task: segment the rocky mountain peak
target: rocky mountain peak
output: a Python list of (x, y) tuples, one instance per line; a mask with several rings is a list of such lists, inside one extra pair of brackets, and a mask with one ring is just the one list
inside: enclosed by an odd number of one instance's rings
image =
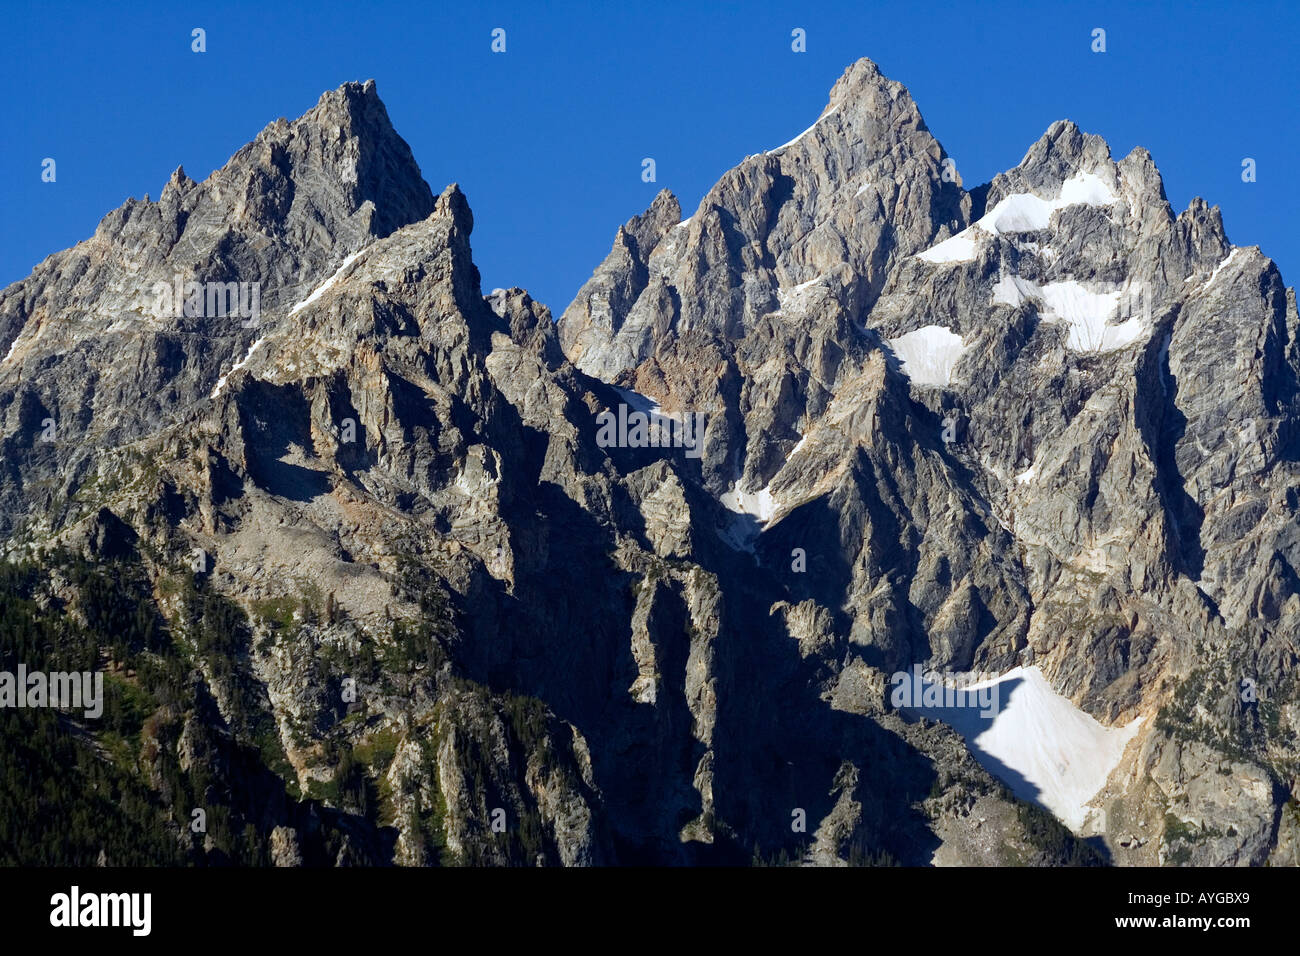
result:
[[(873, 846), (904, 862), (1058, 862), (1073, 838), (1060, 831), (1040, 848), (1015, 799), (1038, 800), (1080, 836), (1100, 836), (1117, 862), (1261, 862), (1300, 841), (1300, 822), (1282, 814), (1300, 772), (1300, 521), (1300, 324), (1294, 295), (1260, 251), (1229, 246), (1218, 209), (1197, 198), (1175, 220), (1145, 149), (1114, 162), (1104, 139), (1055, 122), (1016, 166), (968, 193), (907, 92), (864, 59), (846, 70), (811, 128), (723, 174), (688, 218), (667, 189), (616, 230), (611, 250), (558, 321), (519, 287), (483, 292), (469, 241), (475, 219), (458, 184), (433, 196), (370, 83), (342, 85), (296, 121), (277, 120), (203, 183), (176, 169), (158, 203), (129, 201), (87, 242), (51, 257), (0, 297), (0, 550), (49, 556), (55, 543), (132, 564), (153, 619), (187, 652), (192, 683), (217, 706), (186, 707), (190, 738), (208, 723), (261, 754), (316, 807), (375, 792), (381, 807), (352, 805), (359, 852), (418, 864), (440, 843), (463, 860), (741, 862), (791, 846), (802, 858), (831, 863)], [(888, 695), (891, 676), (911, 665), (995, 674), (1018, 694), (989, 754), (959, 721), (921, 722)], [(177, 278), (260, 287), (262, 316), (182, 315), (155, 305), (153, 283)], [(608, 434), (613, 411), (624, 425), (700, 422), (690, 447)], [(527, 849), (485, 834), (491, 789), (529, 826)], [(324, 763), (344, 746), (364, 755), (372, 791)], [(305, 813), (297, 798), (273, 810), (287, 860)], [(810, 839), (790, 844), (789, 808), (807, 809)], [(227, 644), (206, 640), (215, 617), (240, 625)], [(355, 707), (334, 705), (344, 675), (360, 685)], [(72, 596), (72, 579), (61, 571), (30, 576)], [(401, 832), (396, 850), (372, 832), (380, 818)], [(1243, 782), (1226, 805), (1222, 779)]]
[[(769, 153), (776, 156), (799, 155), (803, 164), (813, 157), (823, 166), (826, 182), (844, 184), (854, 179), (854, 175), (876, 165), (890, 172), (916, 159), (938, 164), (946, 155), (938, 141), (931, 135), (916, 104), (905, 86), (884, 76), (874, 62), (864, 57), (850, 66), (832, 88), (827, 105), (812, 128), (791, 143)], [(790, 146), (806, 146), (810, 149), (815, 144), (822, 149), (812, 150), (813, 156), (802, 156), (808, 150), (786, 150)], [(960, 171), (954, 168), (948, 181), (960, 185)]]
[(433, 196), (406, 142), (395, 131), (373, 80), (364, 83), (350, 82), (324, 94), (316, 105), (296, 121), (271, 123), (249, 146), (237, 153), (222, 171), (223, 178), (267, 199), (268, 227), (274, 229), (281, 224), (275, 220), (289, 214), (295, 201), (335, 215), (359, 213), (368, 203), (372, 207), (365, 217), (367, 230), (376, 237), (386, 236), (400, 226), (425, 218), (432, 210)]
[[(853, 64), (833, 87), (828, 105), (813, 125), (788, 143), (748, 158), (718, 179), (689, 219), (675, 223), (675, 201), (666, 193), (621, 229), (610, 255), (560, 318), (560, 340), (568, 356), (583, 370), (608, 381), (656, 383), (654, 398), (666, 408), (702, 406), (714, 415), (705, 469), (713, 488), (729, 487), (739, 475), (744, 486), (766, 478), (799, 436), (796, 426), (809, 408), (821, 409), (844, 358), (860, 358), (864, 339), (851, 320), (874, 302), (894, 264), (968, 225), (971, 201), (903, 85), (885, 78), (869, 59)], [(749, 414), (758, 416), (747, 430), (741, 424)], [(736, 372), (749, 384), (736, 389)]]
[(382, 113), (381, 121), (376, 111), (383, 111), (383, 105), (378, 95), (376, 81), (372, 78), (364, 81), (347, 81), (335, 90), (323, 91), (315, 107), (305, 115), (312, 116), (319, 122), (325, 122), (331, 119), (352, 121), (357, 119), (364, 123), (368, 114), (373, 119), (379, 120), (382, 125), (388, 125), (386, 113)]
[[(363, 248), (433, 214), (436, 203), (406, 142), (395, 132), (374, 83), (344, 83), (296, 120), (272, 122), (208, 178), (197, 184), (178, 166), (157, 202), (130, 200), (103, 218), (93, 238), (43, 261), (29, 278), (0, 292), (0, 382), (21, 383), (14, 409), (37, 408), (64, 426), (76, 421), (84, 441), (59, 447), (60, 467), (73, 481), (95, 444), (119, 445), (142, 437), (214, 394), (228, 375), (254, 357), (260, 339)], [(477, 277), (466, 247), (457, 257), (469, 265), (458, 269), (460, 301), (478, 306)], [(473, 219), (457, 191), (443, 203), (457, 234), (467, 234)], [(180, 306), (189, 293), (172, 294), (195, 283), (200, 291), (187, 310)], [(17, 517), (21, 507), (10, 498), (1, 527)], [(0, 394), (0, 416), (15, 396)], [(61, 374), (37, 374), (53, 362)]]
[(474, 223), (473, 215), (468, 202), (458, 183), (451, 183), (444, 190), (435, 203), (433, 214), (448, 218), (452, 223), (458, 232), (467, 237), (472, 233)]
[(849, 66), (835, 83), (830, 92), (827, 109), (843, 105), (875, 109), (882, 103), (905, 98), (911, 104), (911, 95), (903, 85), (884, 76), (875, 62), (866, 57), (862, 57)]
[(649, 207), (642, 213), (632, 218), (620, 228), (620, 233), (634, 242), (637, 253), (645, 260), (651, 251), (657, 246), (670, 229), (678, 225), (681, 219), (681, 206), (674, 194), (669, 189), (663, 189), (656, 196)]
[(178, 166), (166, 183), (161, 195), (160, 203), (165, 203), (176, 200), (186, 192), (193, 188), (196, 184), (185, 172), (183, 166)]
[(1119, 188), (1118, 176), (1108, 145), (1102, 137), (1084, 132), (1071, 120), (1060, 120), (1053, 123), (1036, 142), (1031, 145), (1018, 165), (994, 177), (987, 189), (987, 205), (989, 209), (1005, 196), (1016, 194), (1031, 194), (1050, 201), (1058, 198), (1062, 185), (1074, 177), (1097, 177), (1107, 189), (1117, 192)]

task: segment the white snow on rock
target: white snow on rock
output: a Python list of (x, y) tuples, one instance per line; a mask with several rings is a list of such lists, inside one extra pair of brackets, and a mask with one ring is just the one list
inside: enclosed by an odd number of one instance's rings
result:
[(792, 309), (797, 313), (803, 305), (809, 291), (825, 279), (827, 275), (820, 275), (792, 287), (779, 287), (776, 291), (780, 307), (778, 311), (782, 312)]
[(1036, 466), (1031, 466), (1026, 470), (1016, 475), (1015, 479), (1018, 483), (1025, 484), (1033, 481), (1036, 476)]
[(982, 716), (980, 707), (917, 707), (909, 710), (947, 723), (965, 737), (975, 757), (990, 773), (1002, 780), (1020, 798), (1036, 802), (1052, 812), (1073, 831), (1079, 834), (1092, 811), (1088, 804), (1104, 785), (1143, 721), (1139, 717), (1124, 727), (1106, 727), (1054, 690), (1036, 666), (1019, 667), (995, 679), (970, 685), (971, 690), (998, 685), (998, 710), (993, 717)]
[(1133, 315), (1121, 323), (1111, 325), (1110, 320), (1115, 313), (1123, 296), (1120, 290), (1093, 292), (1074, 279), (1042, 285), (1010, 274), (1001, 276), (993, 288), (991, 302), (1016, 307), (1031, 299), (1039, 303), (1047, 322), (1063, 322), (1068, 326), (1067, 347), (1075, 351), (1088, 352), (1104, 352), (1122, 348), (1143, 338), (1149, 327), (1140, 315)]
[[(771, 493), (771, 482), (765, 487), (756, 492), (741, 492), (739, 477), (730, 490), (724, 493), (719, 499), (722, 505), (737, 516), (732, 525), (723, 531), (723, 537), (738, 550), (753, 551), (756, 538), (762, 529), (759, 525), (765, 525), (773, 518), (779, 504)], [(776, 473), (778, 474), (807, 443), (809, 437), (806, 433), (800, 435), (800, 439), (785, 458)]]
[(347, 257), (333, 275), (328, 278), (305, 299), (295, 304), (290, 310), (289, 315), (293, 315), (317, 301), (323, 293), (333, 286), (336, 281), (341, 275), (364, 250), (358, 250)]
[(668, 421), (675, 421), (680, 425), (685, 423), (685, 416), (680, 412), (664, 411), (657, 401), (649, 395), (643, 395), (630, 389), (621, 389), (616, 384), (609, 387), (614, 390), (628, 407), (630, 411), (640, 411), (650, 419), (650, 424), (657, 428), (669, 428)]
[(0, 364), (6, 363), (12, 356), (17, 348), (17, 347), (22, 336), (21, 330), (19, 334), (14, 340), (3, 359), (0, 359)]
[(999, 234), (1040, 231), (1049, 228), (1052, 213), (1072, 205), (1087, 205), (1103, 207), (1116, 203), (1120, 200), (1096, 174), (1080, 171), (1063, 183), (1056, 200), (1046, 200), (1031, 194), (1013, 194), (1004, 198), (977, 223), (985, 232)]
[(824, 276), (820, 275), (801, 283), (789, 289), (778, 289), (778, 295), (784, 292), (789, 294), (798, 295), (822, 280)]
[(721, 496), (720, 501), (726, 508), (738, 514), (752, 516), (763, 522), (769, 521), (775, 512), (775, 502), (767, 486), (757, 492), (744, 492), (740, 490), (741, 479), (737, 479), (731, 490)]
[(1012, 194), (1000, 200), (995, 207), (977, 222), (978, 226), (985, 231), (994, 235), (1013, 233), (1040, 231), (1048, 227), (1054, 203), (1031, 194)]
[(1213, 283), (1224, 269), (1230, 265), (1240, 250), (1234, 247), (1229, 254), (1223, 261), (1218, 264), (1210, 277), (1205, 283), (1207, 287)]
[(912, 382), (927, 385), (946, 386), (950, 383), (952, 370), (968, 347), (963, 345), (963, 338), (943, 326), (929, 325), (887, 341), (889, 345), (902, 364), (904, 370)]
[(1096, 206), (1106, 206), (1119, 202), (1119, 198), (1100, 177), (1092, 173), (1079, 171), (1063, 184), (1057, 202), (1058, 208), (1070, 205), (1081, 204)]
[(973, 225), (954, 236), (918, 254), (918, 258), (937, 263), (968, 261), (974, 258), (975, 241), (980, 234), (1000, 235), (1042, 231), (1049, 227), (1052, 214), (1057, 210), (1074, 205), (1108, 206), (1121, 201), (1101, 178), (1092, 173), (1080, 171), (1062, 184), (1056, 199), (1048, 200), (1032, 194), (1020, 193), (1006, 196)]
[(665, 423), (670, 420), (679, 424), (683, 424), (684, 418), (680, 413), (663, 412), (657, 400), (630, 389), (612, 386), (632, 412), (641, 412), (648, 416), (651, 425), (659, 427), (668, 427)]
[(791, 140), (772, 150), (767, 151), (768, 154), (777, 152), (795, 144), (814, 129), (823, 120), (835, 113), (839, 106), (833, 106), (818, 118), (814, 124)]
[(216, 398), (223, 389), (230, 375), (232, 375), (247, 364), (256, 350), (264, 343), (265, 336), (256, 340), (250, 347), (248, 351), (243, 358), (232, 366), (230, 370), (219, 378), (210, 396), (212, 398)]
[(1103, 352), (1122, 348), (1140, 339), (1146, 330), (1145, 325), (1137, 315), (1115, 326), (1107, 322), (1115, 311), (1121, 295), (1119, 290), (1099, 293), (1090, 291), (1074, 279), (1042, 286), (1041, 292), (1047, 309), (1068, 326), (1067, 347), (1077, 351)]
[(740, 490), (741, 481), (738, 477), (732, 488), (721, 496), (719, 501), (733, 516), (730, 523), (719, 529), (721, 538), (735, 550), (754, 553), (756, 542), (766, 523), (773, 517), (777, 505), (770, 491), (770, 485), (756, 492), (744, 492)]
[(649, 414), (658, 412), (660, 406), (657, 400), (630, 389), (623, 388), (616, 386), (611, 386), (629, 407), (633, 411)]
[(975, 240), (968, 229), (918, 254), (918, 258), (935, 263), (944, 263), (973, 260), (975, 253)]
[(994, 286), (992, 298), (993, 303), (1005, 304), (1016, 307), (1031, 299), (1040, 299), (1042, 295), (1041, 290), (1035, 283), (1015, 275), (1005, 274), (1000, 277), (998, 283)]

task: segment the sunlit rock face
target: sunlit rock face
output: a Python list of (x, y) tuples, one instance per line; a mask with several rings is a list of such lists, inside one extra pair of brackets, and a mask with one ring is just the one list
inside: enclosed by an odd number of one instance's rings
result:
[[(258, 747), (284, 752), (265, 772), (293, 787), (258, 823), (277, 862), (671, 863), (752, 862), (1262, 864), (1300, 839), (1285, 808), (1300, 762), (1295, 638), (1300, 617), (1296, 298), (1261, 251), (1229, 244), (1216, 207), (1170, 210), (1153, 159), (1140, 149), (1117, 161), (1101, 139), (1059, 121), (1008, 171), (969, 192), (905, 89), (864, 59), (848, 68), (810, 129), (728, 171), (691, 212), (666, 191), (617, 231), (611, 252), (559, 318), (519, 288), (483, 292), (472, 256), (473, 213), (458, 186), (432, 192), (370, 83), (344, 85), (295, 122), (276, 121), (202, 184), (177, 171), (157, 202), (128, 202), (95, 232), (0, 294), (0, 539), (7, 556), (43, 559), (52, 545), (133, 566), (177, 647), (200, 639), (169, 594), (185, 574), (247, 615), (247, 644), (222, 667), (201, 655), (160, 746), (217, 766), (205, 733), (243, 735), (250, 699), (264, 716)], [(964, 711), (914, 709), (892, 699), (892, 676), (910, 669), (980, 673), (1007, 689), (1006, 709), (981, 724)], [(621, 407), (663, 427), (701, 422), (690, 443), (601, 431)], [(332, 787), (342, 751), (362, 754), (374, 802)], [(1044, 841), (1025, 801), (1099, 843)], [(76, 613), (83, 596), (55, 573), (44, 596)], [(240, 309), (211, 310), (207, 291), (233, 284)], [(304, 829), (323, 807), (347, 845)], [(1244, 785), (1230, 798), (1214, 786), (1226, 771)]]

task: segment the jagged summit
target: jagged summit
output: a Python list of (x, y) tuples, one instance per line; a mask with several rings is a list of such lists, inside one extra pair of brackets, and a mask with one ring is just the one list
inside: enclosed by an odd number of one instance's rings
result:
[(854, 110), (863, 110), (880, 115), (889, 116), (895, 107), (899, 107), (907, 114), (909, 107), (916, 109), (911, 94), (903, 84), (885, 76), (873, 60), (863, 57), (851, 64), (832, 87), (823, 116), (832, 109), (842, 107)]
[(468, 201), (460, 187), (459, 183), (453, 182), (446, 187), (435, 203), (435, 211), (449, 216), (466, 237), (472, 233), (474, 223), (473, 214)]
[[(141, 654), (170, 655), (186, 678), (166, 690), (132, 774), (170, 782), (174, 759), (215, 772), (211, 792), (281, 794), (236, 813), (283, 860), (425, 863), (437, 849), (467, 862), (745, 862), (784, 853), (822, 864), (879, 855), (906, 863), (1057, 863), (1095, 856), (1063, 831), (1044, 841), (1007, 792), (1044, 803), (1115, 863), (1288, 861), (1300, 831), (1287, 806), (1300, 776), (1300, 522), (1300, 316), (1274, 265), (1256, 249), (1230, 246), (1218, 210), (1198, 199), (1174, 217), (1145, 150), (1115, 161), (1101, 138), (1055, 122), (1014, 167), (968, 192), (906, 90), (866, 60), (851, 65), (808, 131), (727, 171), (687, 216), (667, 189), (615, 231), (611, 250), (557, 322), (521, 288), (483, 291), (470, 242), (475, 217), (457, 184), (433, 195), (370, 84), (344, 84), (297, 120), (274, 122), (203, 183), (176, 169), (157, 203), (130, 203), (0, 296), (0, 551), (38, 556), (39, 607), (82, 613), (75, 571), (57, 565), (56, 544), (130, 567), (133, 594), (162, 639), (116, 663), (150, 680)], [(913, 719), (889, 688), (911, 666), (991, 674), (1016, 697), (1009, 711), (951, 726)], [(176, 278), (260, 286), (260, 321), (158, 310), (151, 285)], [(607, 435), (618, 410), (701, 426), (691, 447)], [(483, 822), (500, 806), (519, 827), (491, 835)], [(808, 812), (808, 838), (791, 843), (790, 807)], [(224, 775), (251, 762), (264, 787)], [(356, 703), (337, 705), (342, 680), (357, 682)], [(231, 740), (241, 761), (209, 759)], [(190, 592), (196, 551), (207, 566)]]
[[(395, 132), (373, 82), (346, 84), (323, 95), (318, 104), (294, 121), (275, 120), (201, 183), (176, 168), (156, 202), (130, 200), (102, 220), (92, 238), (41, 262), (29, 277), (0, 293), (0, 386), (15, 390), (0, 401), (18, 399), (14, 407), (39, 409), (55, 420), (93, 423), (79, 454), (89, 456), (95, 443), (120, 444), (145, 436), (217, 392), (217, 384), (250, 355), (260, 336), (365, 247), (433, 214), (436, 202), (406, 142)], [(256, 287), (257, 322), (227, 315), (223, 295), (221, 314), (188, 316), (159, 299), (158, 288), (180, 288), (189, 282), (241, 289), (249, 305)], [(462, 196), (446, 196), (467, 235), (472, 219)], [(13, 509), (0, 524), (18, 519), (17, 501), (10, 498)]]
[[(365, 224), (373, 235), (381, 237), (406, 224), (422, 219), (431, 212), (433, 197), (406, 142), (395, 131), (373, 80), (362, 83), (350, 82), (322, 95), (317, 105), (293, 122), (276, 121), (265, 129), (221, 171), (229, 178), (243, 179), (246, 172), (257, 178), (245, 188), (273, 193), (284, 179), (292, 183), (295, 200), (299, 191), (325, 218), (357, 214), (368, 202), (374, 207)], [(273, 211), (288, 214), (294, 210), (272, 206)]]
[[(711, 418), (701, 477), (720, 502), (762, 529), (754, 546), (762, 562), (779, 565), (804, 542), (839, 538), (860, 585), (815, 598), (829, 608), (848, 601), (858, 637), (895, 665), (932, 654), (954, 666), (1040, 661), (1055, 687), (1115, 719), (1154, 707), (1177, 647), (1196, 646), (1218, 627), (1241, 627), (1259, 590), (1300, 595), (1271, 552), (1291, 531), (1284, 500), (1245, 476), (1255, 467), (1283, 470), (1294, 443), (1296, 305), (1267, 258), (1228, 243), (1219, 211), (1198, 198), (1175, 217), (1153, 158), (1142, 148), (1115, 162), (1106, 141), (1065, 119), (1052, 124), (1015, 166), (968, 193), (906, 91), (863, 59), (841, 76), (817, 122), (787, 144), (748, 159), (720, 179), (685, 224), (664, 227), (664, 197), (621, 229), (613, 250), (560, 318), (560, 343), (579, 368), (671, 409), (705, 409)], [(1236, 506), (1267, 517), (1251, 539), (1260, 556), (1246, 561), (1205, 528)], [(1151, 650), (1124, 668), (1097, 665), (1136, 641)], [(949, 486), (938, 461), (958, 462), (969, 478)], [(901, 622), (918, 614), (924, 622), (906, 649)], [(979, 546), (965, 536), (973, 522), (990, 530)], [(1118, 630), (1101, 622), (1113, 613), (1130, 615)], [(1145, 760), (1166, 745), (1149, 735)], [(1271, 597), (1265, 604), (1276, 620), (1284, 604)], [(1252, 586), (1241, 584), (1247, 563), (1256, 568)]]
[(334, 90), (327, 90), (322, 93), (315, 109), (327, 111), (332, 110), (348, 113), (369, 110), (376, 106), (383, 107), (382, 101), (379, 96), (376, 81), (371, 78), (364, 81), (346, 81)]

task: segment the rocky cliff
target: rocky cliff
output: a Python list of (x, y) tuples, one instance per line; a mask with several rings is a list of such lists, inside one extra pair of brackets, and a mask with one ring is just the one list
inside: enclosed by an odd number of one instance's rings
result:
[[(968, 192), (905, 89), (864, 59), (849, 68), (808, 132), (727, 172), (688, 219), (667, 191), (617, 231), (611, 252), (558, 320), (520, 288), (482, 293), (470, 246), (474, 216), (457, 186), (431, 193), (370, 84), (347, 84), (295, 122), (277, 121), (202, 184), (177, 171), (157, 202), (127, 202), (88, 239), (0, 294), (0, 519), (12, 617), (62, 620), (133, 695), (106, 751), (147, 819), (191, 861), (533, 864), (775, 862), (1266, 864), (1293, 856), (1300, 714), (1295, 626), (1300, 609), (1295, 297), (1262, 252), (1230, 245), (1217, 210), (1198, 200), (1175, 215), (1145, 151), (1115, 161), (1103, 140), (1056, 122), (1013, 169)], [(1044, 810), (1046, 794), (947, 724), (893, 705), (890, 677), (910, 666), (1001, 674), (1029, 666), (1092, 727), (1135, 729), (1072, 833)], [(627, 405), (705, 421), (697, 448), (601, 441), (603, 412)], [(257, 298), (254, 309), (190, 308), (189, 282)], [(1049, 723), (1026, 718), (1023, 731), (1069, 775), (1074, 760)], [(193, 806), (219, 806), (222, 835), (199, 838), (187, 826)], [(114, 617), (97, 613), (109, 592), (129, 597)], [(253, 779), (278, 797), (248, 802)]]

